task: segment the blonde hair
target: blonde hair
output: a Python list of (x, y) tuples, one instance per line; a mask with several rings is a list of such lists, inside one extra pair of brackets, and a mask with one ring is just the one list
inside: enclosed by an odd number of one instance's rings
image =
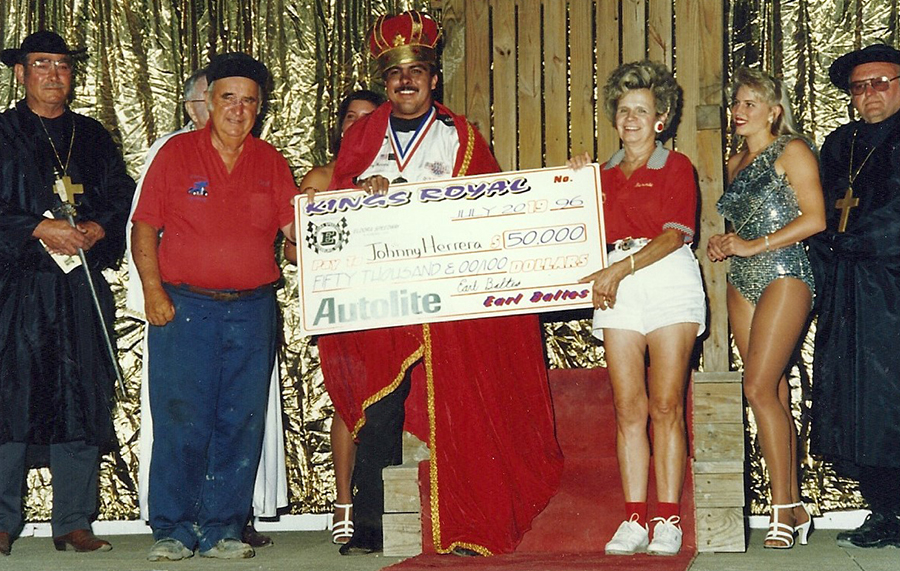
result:
[[(775, 118), (770, 127), (771, 134), (775, 136), (792, 135), (805, 138), (797, 127), (794, 121), (788, 92), (782, 81), (762, 71), (739, 66), (734, 72), (730, 92), (730, 101), (732, 105), (736, 99), (738, 90), (742, 87), (746, 87), (760, 97), (762, 101), (771, 107), (779, 107), (782, 112)], [(738, 149), (743, 138), (739, 138), (737, 147)]]

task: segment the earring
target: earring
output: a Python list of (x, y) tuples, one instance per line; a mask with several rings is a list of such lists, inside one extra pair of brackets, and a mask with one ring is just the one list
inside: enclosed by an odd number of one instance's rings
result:
[(662, 133), (665, 128), (665, 125), (663, 121), (659, 120), (654, 124), (654, 131), (657, 133)]

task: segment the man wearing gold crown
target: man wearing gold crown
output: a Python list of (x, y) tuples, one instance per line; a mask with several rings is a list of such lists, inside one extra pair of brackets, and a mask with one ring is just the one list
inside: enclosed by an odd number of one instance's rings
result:
[[(371, 553), (382, 549), (383, 467), (401, 462), (401, 435), (403, 426), (429, 443), (430, 459), (426, 480), (434, 551), (464, 555), (488, 555), (511, 552), (558, 487), (563, 460), (556, 440), (539, 324), (535, 316), (517, 316), (417, 325), (321, 336), (319, 348), (326, 385), (338, 412), (360, 441), (354, 477), (354, 536), (340, 550), (342, 554)], [(434, 19), (413, 11), (377, 20), (370, 38), (370, 48), (382, 71), (388, 102), (355, 124), (345, 133), (330, 189), (360, 187), (369, 192), (384, 192), (391, 183), (416, 182), (500, 171), (485, 141), (464, 117), (456, 115), (432, 98), (439, 81), (436, 52), (440, 31)]]

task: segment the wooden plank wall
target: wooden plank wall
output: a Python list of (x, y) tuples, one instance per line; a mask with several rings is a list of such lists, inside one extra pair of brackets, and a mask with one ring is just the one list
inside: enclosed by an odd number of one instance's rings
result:
[(445, 36), (445, 63), (448, 53), (465, 55), (444, 68), (445, 101), (451, 109), (465, 113), (490, 142), (502, 167), (509, 170), (561, 165), (572, 153), (588, 152), (604, 162), (620, 145), (602, 107), (602, 86), (611, 71), (622, 63), (647, 58), (672, 66), (684, 91), (684, 106), (674, 147), (689, 156), (696, 167), (701, 190), (700, 240), (698, 249), (710, 302), (710, 334), (704, 344), (703, 365), (708, 372), (729, 370), (729, 347), (725, 301), (724, 265), (707, 263), (703, 254), (708, 236), (723, 229), (723, 221), (715, 211), (715, 203), (723, 188), (723, 64), (724, 18), (722, 3), (699, 0), (443, 0), (434, 4), (441, 12)]

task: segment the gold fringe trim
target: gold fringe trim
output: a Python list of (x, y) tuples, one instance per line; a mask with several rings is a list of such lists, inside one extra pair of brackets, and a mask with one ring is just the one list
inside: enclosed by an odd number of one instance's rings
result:
[(483, 556), (489, 557), (490, 556), (494, 556), (492, 552), (482, 546), (470, 543), (464, 542), (453, 542), (450, 547), (445, 553), (453, 552), (451, 551), (457, 547), (467, 548), (476, 552)]
[(475, 135), (473, 126), (467, 120), (466, 124), (467, 128), (467, 143), (462, 164), (459, 171), (456, 176), (465, 176), (470, 165), (473, 154), (474, 148)]
[(430, 489), (430, 504), (432, 528), (432, 537), (435, 550), (439, 553), (445, 553), (449, 551), (441, 549), (441, 535), (438, 490), (437, 450), (436, 441), (436, 418), (431, 336), (430, 325), (426, 323), (422, 325), (425, 354), (423, 359), (426, 375), (426, 393), (429, 428), (429, 467)]
[(421, 346), (418, 349), (405, 359), (401, 365), (399, 373), (390, 384), (364, 401), (362, 406), (363, 414), (351, 432), (352, 437), (355, 439), (359, 432), (366, 422), (365, 411), (369, 406), (380, 400), (395, 390), (403, 380), (408, 369), (425, 354), (425, 347)]
[(461, 547), (473, 550), (484, 556), (491, 556), (493, 552), (482, 546), (465, 542), (454, 542), (447, 548), (442, 548), (439, 502), (439, 494), (436, 435), (436, 418), (431, 333), (429, 324), (423, 324), (424, 355), (423, 359), (426, 375), (427, 408), (429, 423), (429, 452), (430, 502), (433, 544), (436, 552), (444, 554), (451, 553), (455, 547)]

